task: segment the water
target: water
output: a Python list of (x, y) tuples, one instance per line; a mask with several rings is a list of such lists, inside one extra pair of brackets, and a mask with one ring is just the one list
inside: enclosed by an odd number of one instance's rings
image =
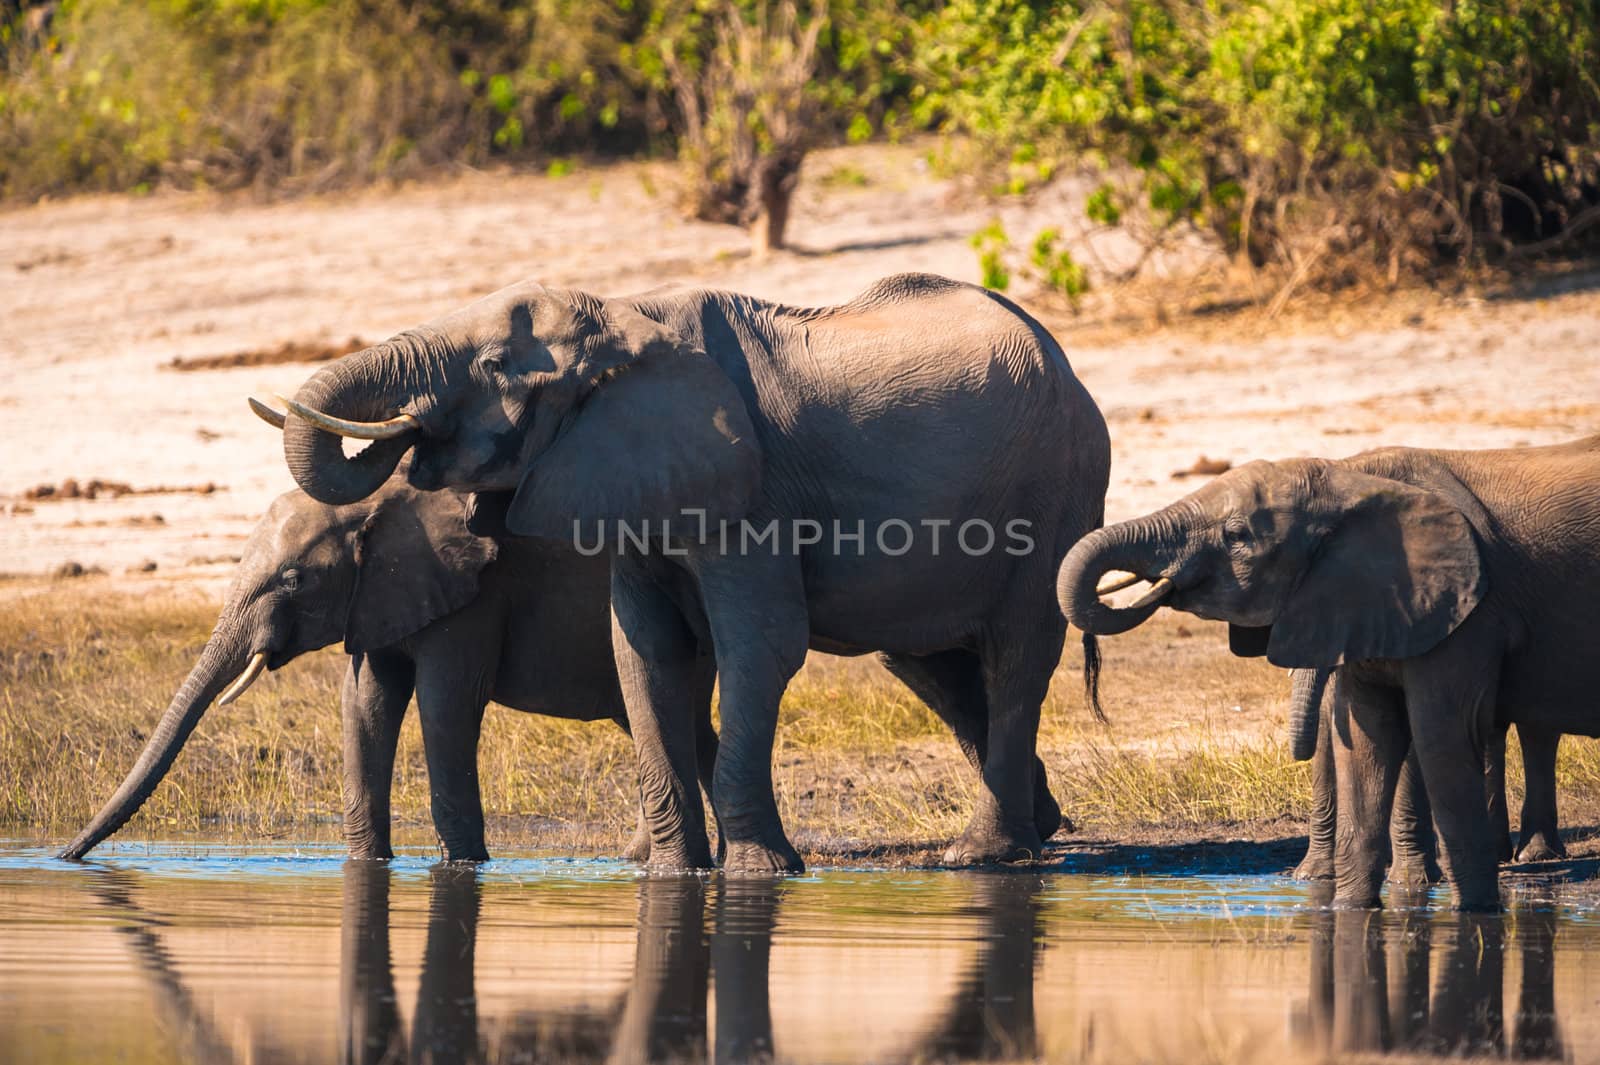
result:
[(1600, 1060), (1600, 919), (1546, 904), (1520, 903), (1503, 919), (1452, 915), (1442, 891), (1380, 913), (1334, 913), (1318, 907), (1304, 886), (1276, 876), (1128, 878), (1068, 874), (838, 871), (782, 881), (644, 877), (624, 863), (533, 858), (498, 860), (482, 870), (433, 867), (423, 858), (347, 865), (335, 846), (281, 849), (109, 844), (90, 865), (59, 864), (37, 849), (0, 844), (0, 1062), (666, 1061), (901, 1062), (992, 1059), (1173, 1062), (1318, 1060), (1340, 1051)]

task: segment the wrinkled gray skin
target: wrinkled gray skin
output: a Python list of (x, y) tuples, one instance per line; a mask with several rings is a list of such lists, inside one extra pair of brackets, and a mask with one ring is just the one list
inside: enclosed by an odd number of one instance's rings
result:
[(1497, 862), (1503, 844), (1484, 801), (1484, 750), (1508, 723), (1539, 736), (1600, 735), (1600, 610), (1600, 436), (1557, 446), (1499, 451), (1377, 450), (1346, 459), (1249, 463), (1155, 514), (1093, 532), (1075, 547), (1062, 565), (1057, 594), (1073, 623), (1101, 635), (1124, 631), (1145, 620), (1157, 605), (1127, 611), (1100, 602), (1094, 590), (1100, 575), (1113, 568), (1173, 582), (1167, 605), (1229, 624), (1232, 648), (1289, 668), (1335, 668), (1332, 739), (1337, 786), (1336, 905), (1355, 908), (1377, 905), (1395, 787), (1409, 747), (1414, 745), (1461, 909), (1498, 909)]
[[(477, 769), (477, 743), (487, 700), (518, 710), (581, 720), (611, 720), (628, 727), (611, 651), (607, 562), (548, 541), (520, 540), (500, 544), (467, 529), (468, 498), (456, 493), (423, 493), (395, 478), (363, 502), (332, 508), (296, 490), (275, 500), (247, 543), (212, 636), (119, 790), (61, 855), (79, 859), (128, 820), (157, 786), (210, 704), (257, 652), (268, 652), (270, 669), (341, 640), (351, 656), (342, 692), (345, 834), (352, 858), (391, 858), (389, 804), (395, 751), (406, 709), (416, 695), (429, 773), (432, 813), (441, 848), (449, 860), (487, 860)], [(692, 705), (703, 759), (714, 762), (716, 739), (709, 720), (713, 667), (708, 654), (693, 669)], [(628, 849), (635, 858), (649, 853), (643, 824)]]
[[(1520, 824), (1520, 847), (1512, 847), (1505, 789), (1505, 729), (1489, 739), (1483, 770), (1487, 804), (1500, 849), (1499, 861), (1540, 861), (1567, 856), (1556, 827), (1554, 776), (1557, 737), (1519, 729), (1527, 783)], [(1333, 670), (1292, 670), (1294, 686), (1290, 712), (1291, 721), (1320, 721), (1314, 740), (1312, 817), (1308, 851), (1293, 875), (1302, 880), (1333, 880), (1337, 801), (1332, 732), (1332, 703), (1322, 697)], [(1397, 783), (1390, 829), (1390, 882), (1410, 888), (1438, 882), (1441, 878), (1430, 806), (1414, 750), (1409, 753)], [(1303, 704), (1306, 699), (1317, 699), (1321, 710)]]
[[(837, 307), (801, 310), (716, 291), (670, 289), (622, 300), (522, 284), (323, 368), (296, 393), (297, 402), (340, 418), (373, 422), (410, 414), (419, 425), (346, 460), (339, 437), (296, 416), (285, 426), (285, 457), (298, 483), (315, 498), (346, 503), (373, 492), (409, 448), (413, 486), (514, 492), (506, 516), (511, 533), (592, 541), (597, 519), (670, 524), (672, 553), (627, 547), (613, 555), (612, 590), (616, 655), (633, 731), (656, 868), (686, 869), (712, 864), (695, 779), (690, 707), (685, 700), (699, 644), (712, 642), (721, 686), (722, 742), (714, 788), (730, 871), (799, 871), (803, 867), (778, 817), (769, 768), (780, 696), (810, 647), (838, 654), (882, 652), (891, 668), (942, 713), (969, 723), (963, 745), (982, 762), (983, 790), (969, 826), (945, 854), (950, 863), (969, 864), (1039, 855), (1049, 822), (1035, 801), (1043, 786), (1033, 749), (1040, 705), (1063, 644), (1065, 623), (1049, 598), (1050, 576), (1070, 545), (1100, 522), (1110, 459), (1105, 423), (1055, 341), (1019, 309), (993, 293), (926, 275), (900, 275)], [(958, 524), (983, 518), (995, 529), (996, 545), (971, 556), (954, 544)], [(717, 523), (744, 518), (756, 534), (776, 520), (778, 541), (741, 550), (739, 525), (723, 551)], [(892, 518), (919, 532), (906, 554), (884, 552), (873, 533)], [(1007, 554), (1009, 521), (1026, 522), (1033, 551)], [(866, 543), (832, 542), (833, 522), (846, 534), (865, 523)], [(796, 518), (822, 522), (823, 543), (810, 545)], [(922, 521), (948, 521), (936, 551)], [(1087, 673), (1099, 665), (1092, 641), (1086, 641)], [(886, 546), (897, 551), (904, 536), (890, 526)]]

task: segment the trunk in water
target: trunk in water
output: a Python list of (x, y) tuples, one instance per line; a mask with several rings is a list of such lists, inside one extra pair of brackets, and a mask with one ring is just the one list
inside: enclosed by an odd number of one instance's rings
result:
[[(385, 483), (407, 451), (417, 442), (415, 431), (387, 440), (374, 441), (352, 459), (346, 457), (341, 436), (316, 427), (297, 417), (289, 417), (283, 429), (285, 461), (298, 485), (317, 501), (332, 505), (347, 505), (369, 497)], [(386, 354), (399, 359), (403, 354), (386, 345), (345, 357), (323, 368), (301, 386), (294, 400), (324, 413), (349, 420), (373, 422), (391, 418), (405, 397), (390, 396), (379, 380), (380, 359)]]
[(1317, 745), (1321, 705), (1327, 682), (1332, 672), (1331, 668), (1320, 667), (1313, 669), (1296, 669), (1292, 671), (1292, 689), (1289, 720), (1291, 755), (1296, 762), (1310, 760), (1315, 754)]
[(1158, 515), (1099, 529), (1082, 538), (1066, 556), (1059, 571), (1057, 589), (1059, 604), (1067, 618), (1081, 630), (1100, 636), (1118, 635), (1146, 621), (1161, 604), (1156, 602), (1142, 608), (1116, 608), (1101, 602), (1096, 589), (1103, 576), (1111, 570), (1125, 570), (1153, 580), (1159, 576), (1158, 563), (1147, 544), (1160, 541), (1161, 529), (1156, 523)]
[(235, 632), (219, 630), (212, 635), (202, 655), (168, 707), (135, 764), (115, 794), (58, 857), (77, 860), (117, 830), (137, 812), (166, 774), (184, 743), (212, 702), (243, 669), (249, 651)]

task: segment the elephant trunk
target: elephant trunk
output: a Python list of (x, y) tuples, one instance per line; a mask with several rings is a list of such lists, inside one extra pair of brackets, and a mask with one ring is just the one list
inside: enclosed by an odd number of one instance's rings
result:
[(1295, 762), (1313, 759), (1317, 746), (1321, 703), (1332, 668), (1318, 667), (1311, 669), (1292, 669), (1292, 687), (1289, 720), (1289, 731), (1291, 754)]
[(1125, 570), (1153, 580), (1160, 577), (1159, 564), (1151, 545), (1162, 542), (1166, 536), (1164, 512), (1096, 530), (1079, 541), (1065, 557), (1058, 574), (1057, 591), (1060, 607), (1069, 620), (1082, 631), (1100, 636), (1117, 635), (1138, 626), (1150, 617), (1160, 605), (1160, 597), (1146, 596), (1141, 603), (1121, 608), (1111, 606), (1101, 600), (1097, 587), (1105, 573), (1115, 570)]
[(225, 628), (220, 625), (209, 640), (202, 655), (170, 703), (135, 764), (111, 799), (103, 806), (91, 821), (57, 857), (77, 860), (117, 830), (137, 812), (166, 774), (185, 742), (213, 700), (243, 671), (250, 649), (236, 623)]
[[(345, 456), (342, 436), (299, 417), (288, 417), (282, 431), (286, 463), (297, 484), (314, 499), (330, 505), (347, 505), (369, 497), (386, 482), (406, 452), (417, 443), (419, 432), (414, 429), (374, 441), (353, 457)], [(320, 370), (301, 386), (294, 398), (297, 403), (335, 418), (358, 422), (379, 422), (390, 418), (410, 395), (398, 391), (389, 383), (404, 376), (393, 372), (392, 361), (412, 358), (396, 340), (338, 360)]]

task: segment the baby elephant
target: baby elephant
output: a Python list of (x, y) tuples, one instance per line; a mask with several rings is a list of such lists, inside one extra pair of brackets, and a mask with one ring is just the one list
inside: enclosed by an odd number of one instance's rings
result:
[[(1538, 861), (1567, 856), (1557, 828), (1555, 761), (1559, 737), (1518, 729), (1526, 783), (1518, 846), (1512, 846), (1505, 786), (1505, 729), (1499, 729), (1486, 743), (1484, 768), (1485, 799), (1502, 861)], [(1333, 880), (1335, 873), (1335, 838), (1337, 823), (1337, 787), (1332, 739), (1332, 703), (1323, 697), (1332, 669), (1292, 670), (1291, 721), (1310, 721), (1316, 728), (1315, 737), (1295, 737), (1314, 744), (1312, 816), (1308, 851), (1293, 875), (1304, 880)], [(1405, 888), (1421, 887), (1441, 880), (1430, 805), (1414, 749), (1403, 764), (1396, 789), (1390, 824), (1391, 857), (1389, 882)]]
[[(609, 720), (628, 728), (611, 646), (608, 560), (584, 557), (566, 544), (529, 539), (498, 541), (468, 530), (468, 497), (452, 492), (418, 492), (397, 475), (378, 494), (348, 506), (324, 506), (298, 490), (278, 497), (249, 539), (213, 635), (119, 790), (60, 856), (79, 859), (128, 820), (157, 786), (213, 699), (229, 703), (267, 668), (276, 669), (302, 654), (342, 641), (350, 659), (342, 693), (345, 833), (352, 858), (391, 858), (389, 801), (395, 753), (403, 717), (415, 693), (428, 766), (434, 826), (448, 860), (487, 859), (476, 760), (482, 714), (488, 699), (517, 710), (580, 720)], [(709, 719), (714, 666), (708, 653), (701, 657), (692, 695), (697, 717), (698, 761), (709, 777), (717, 740)], [(640, 834), (629, 845), (630, 857), (647, 857), (650, 837)]]
[[(1337, 461), (1310, 459), (1251, 463), (1227, 473), (1162, 511), (1090, 533), (1071, 550), (1059, 571), (1058, 596), (1070, 620), (1097, 636), (1122, 632), (1144, 621), (1160, 604), (1228, 623), (1235, 653), (1266, 656), (1282, 668), (1334, 668), (1333, 748), (1337, 789), (1336, 906), (1377, 906), (1394, 792), (1408, 750), (1414, 747), (1451, 873), (1459, 909), (1498, 910), (1497, 864), (1502, 848), (1484, 800), (1484, 748), (1509, 723), (1525, 735), (1600, 734), (1600, 450), (1600, 435), (1561, 445), (1511, 450), (1455, 451), (1389, 448)], [(1118, 609), (1101, 601), (1101, 577), (1113, 569), (1155, 582), (1132, 606)], [(1300, 721), (1296, 737), (1315, 735)]]

